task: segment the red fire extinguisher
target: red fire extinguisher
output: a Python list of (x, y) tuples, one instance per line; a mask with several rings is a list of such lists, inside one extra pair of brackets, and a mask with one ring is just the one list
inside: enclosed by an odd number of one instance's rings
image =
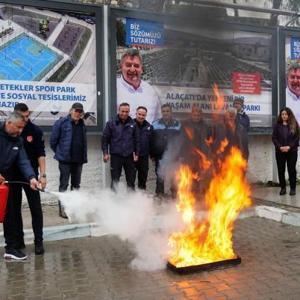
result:
[(9, 189), (8, 185), (4, 184), (0, 184), (0, 223), (3, 223), (5, 216), (6, 209), (7, 203), (7, 201)]

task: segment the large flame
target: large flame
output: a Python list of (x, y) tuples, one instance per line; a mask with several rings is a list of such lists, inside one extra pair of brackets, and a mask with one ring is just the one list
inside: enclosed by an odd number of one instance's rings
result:
[(182, 214), (183, 221), (186, 225), (186, 229), (182, 232), (177, 232), (172, 234), (169, 239), (171, 250), (169, 254), (169, 261), (177, 267), (183, 267), (202, 264), (235, 258), (236, 256), (233, 250), (232, 235), (234, 222), (238, 216), (239, 212), (251, 204), (250, 195), (250, 188), (245, 178), (245, 173), (247, 164), (238, 148), (232, 147), (227, 157), (222, 161), (220, 169), (214, 174), (207, 191), (205, 194), (205, 200), (208, 210), (207, 216), (204, 220), (200, 220), (197, 216), (195, 208), (196, 197), (192, 190), (193, 180), (195, 176), (189, 167), (185, 165), (181, 166), (177, 174), (179, 182), (178, 189), (178, 195), (179, 201), (177, 208)]
[(204, 170), (208, 170), (211, 166), (211, 161), (207, 159), (207, 158), (203, 152), (196, 148), (194, 148), (193, 151), (195, 153), (198, 155), (200, 160), (199, 159), (199, 164), (200, 168), (202, 168)]

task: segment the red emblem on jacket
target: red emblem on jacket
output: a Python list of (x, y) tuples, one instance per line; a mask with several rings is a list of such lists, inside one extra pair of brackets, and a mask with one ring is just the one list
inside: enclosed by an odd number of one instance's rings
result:
[(27, 136), (26, 140), (27, 138), (27, 142), (31, 143), (33, 140), (33, 136)]

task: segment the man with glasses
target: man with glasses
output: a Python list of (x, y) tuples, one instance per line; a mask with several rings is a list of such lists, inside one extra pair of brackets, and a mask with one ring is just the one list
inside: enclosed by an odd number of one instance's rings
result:
[[(56, 121), (52, 129), (50, 142), (51, 149), (55, 152), (54, 158), (59, 161), (60, 180), (59, 187), (59, 192), (65, 192), (68, 188), (70, 176), (71, 178), (71, 190), (78, 189), (80, 188), (82, 168), (83, 164), (87, 162), (87, 144), (86, 127), (82, 119), (84, 114), (83, 105), (80, 103), (74, 103), (71, 108), (69, 115)], [(59, 215), (63, 218), (67, 218), (67, 217), (61, 204), (59, 201)]]
[[(14, 197), (14, 201), (16, 208), (16, 223), (17, 249), (21, 249), (25, 248), (21, 209), (22, 201), (22, 188), (24, 189), (32, 216), (32, 226), (34, 234), (35, 252), (36, 255), (41, 255), (44, 253), (43, 240), (43, 216), (41, 204), (41, 200), (39, 191), (34, 190), (25, 184), (15, 184), (13, 191)], [(28, 106), (24, 103), (17, 103), (13, 110), (23, 117), (26, 124), (21, 134), (23, 141), (25, 150), (37, 178), (40, 183), (42, 188), (46, 188), (45, 155), (45, 148), (42, 130), (36, 125), (32, 123), (29, 117), (30, 113)], [(26, 181), (19, 170), (16, 175), (15, 181)]]
[(117, 102), (118, 108), (121, 103), (127, 103), (130, 105), (131, 117), (134, 118), (136, 110), (140, 105), (146, 107), (148, 112), (147, 117), (150, 124), (155, 120), (157, 120), (160, 116), (160, 101), (158, 96), (154, 89), (150, 84), (145, 81), (141, 79), (143, 71), (144, 71), (143, 66), (142, 58), (138, 50), (134, 49), (130, 49), (124, 53), (121, 59), (120, 66), (122, 75), (117, 79)]

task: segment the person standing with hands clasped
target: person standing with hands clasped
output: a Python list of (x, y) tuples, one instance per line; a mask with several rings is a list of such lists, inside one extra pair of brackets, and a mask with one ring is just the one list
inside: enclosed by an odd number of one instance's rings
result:
[(288, 171), (290, 186), (290, 195), (296, 195), (296, 170), (297, 154), (299, 142), (299, 126), (291, 109), (286, 107), (281, 109), (276, 123), (273, 129), (272, 140), (275, 146), (276, 156), (276, 160), (277, 164), (279, 181), (281, 189), (279, 194), (282, 195), (286, 194), (285, 167), (286, 163)]
[(153, 128), (150, 123), (146, 120), (147, 114), (147, 108), (143, 106), (139, 106), (136, 111), (136, 117), (134, 120), (136, 123), (136, 128), (139, 132), (140, 144), (140, 151), (138, 159), (135, 163), (137, 173), (138, 181), (138, 188), (145, 190), (146, 188), (146, 184), (148, 176), (149, 162), (150, 140)]
[(122, 169), (124, 169), (128, 189), (135, 190), (135, 181), (136, 175), (135, 162), (137, 162), (139, 157), (140, 143), (136, 124), (133, 119), (129, 116), (130, 112), (130, 107), (128, 103), (121, 103), (116, 117), (107, 122), (103, 132), (102, 141), (103, 160), (106, 164), (110, 159), (111, 175), (111, 187), (115, 192), (121, 176)]

